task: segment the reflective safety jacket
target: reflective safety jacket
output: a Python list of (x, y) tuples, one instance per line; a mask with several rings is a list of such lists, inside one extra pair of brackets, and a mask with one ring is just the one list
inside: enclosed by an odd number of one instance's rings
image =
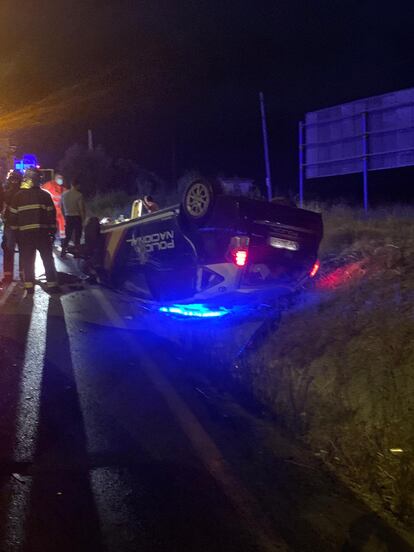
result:
[(56, 211), (56, 218), (57, 228), (62, 239), (65, 235), (65, 221), (62, 210), (61, 205), (62, 194), (67, 190), (63, 185), (59, 185), (56, 181), (48, 181), (40, 187), (51, 195)]
[(60, 209), (61, 200), (62, 194), (66, 189), (61, 185), (60, 185), (55, 181), (49, 181), (47, 182), (41, 186), (42, 189), (48, 192), (51, 196), (56, 209)]
[(33, 187), (29, 189), (22, 189), (13, 196), (9, 209), (9, 217), (8, 221), (10, 228), (16, 230), (20, 233), (29, 233), (35, 230), (37, 231), (40, 229), (51, 234), (56, 232), (56, 211), (50, 194), (37, 187)]

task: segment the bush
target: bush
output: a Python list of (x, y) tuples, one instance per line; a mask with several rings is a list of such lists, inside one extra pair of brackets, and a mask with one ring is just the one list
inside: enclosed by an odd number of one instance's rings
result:
[(132, 203), (136, 198), (135, 196), (131, 196), (122, 191), (113, 191), (106, 194), (98, 194), (91, 198), (87, 202), (87, 207), (88, 213), (92, 216), (96, 216), (100, 218), (106, 217), (115, 218), (122, 214), (126, 217), (130, 216)]
[(85, 197), (91, 197), (97, 193), (104, 193), (110, 189), (111, 185), (111, 159), (107, 157), (102, 147), (99, 146), (93, 150), (88, 150), (86, 147), (76, 144), (67, 149), (63, 158), (58, 165), (59, 170), (63, 175), (68, 185), (76, 177), (80, 183), (82, 192)]

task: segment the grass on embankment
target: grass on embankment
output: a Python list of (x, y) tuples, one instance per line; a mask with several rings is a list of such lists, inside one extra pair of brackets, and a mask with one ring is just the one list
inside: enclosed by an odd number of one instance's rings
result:
[(334, 207), (324, 213), (325, 235), (320, 252), (322, 266), (319, 277), (283, 313), (279, 327), (260, 342), (252, 345), (234, 367), (234, 374), (251, 388), (259, 399), (269, 405), (283, 423), (308, 443), (312, 449), (373, 506), (384, 513), (391, 514), (410, 528), (414, 528), (414, 209), (401, 207), (372, 211), (367, 217), (361, 212), (350, 208)]

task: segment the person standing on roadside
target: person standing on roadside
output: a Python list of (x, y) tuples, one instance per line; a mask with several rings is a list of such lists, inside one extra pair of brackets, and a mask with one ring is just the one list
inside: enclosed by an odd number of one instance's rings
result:
[(48, 192), (51, 196), (55, 207), (56, 213), (56, 224), (59, 238), (62, 240), (65, 235), (65, 220), (62, 212), (61, 205), (61, 199), (65, 189), (63, 185), (63, 176), (57, 173), (52, 181), (48, 181), (41, 186), (42, 189)]
[(17, 239), (24, 277), (24, 287), (29, 295), (34, 293), (35, 277), (35, 265), (36, 253), (38, 250), (45, 268), (48, 292), (55, 293), (60, 291), (57, 280), (57, 275), (53, 255), (53, 243), (56, 231), (56, 214), (54, 205), (50, 194), (40, 188), (41, 174), (37, 169), (27, 169), (24, 173), (20, 189), (13, 197), (9, 206), (10, 220), (9, 218), (10, 228), (17, 232)]
[[(2, 211), (3, 221), (4, 225), (2, 242), (3, 256), (3, 284), (8, 284), (13, 281), (14, 271), (14, 260), (16, 244), (16, 231), (10, 227), (10, 212), (9, 207), (15, 194), (19, 192), (22, 181), (22, 175), (18, 170), (13, 170), (8, 173), (5, 187), (2, 195), (3, 202)], [(23, 278), (21, 262), (19, 258), (21, 276)]]
[(86, 218), (85, 205), (83, 195), (80, 191), (79, 182), (75, 177), (72, 182), (71, 189), (63, 193), (61, 201), (62, 211), (65, 218), (65, 237), (62, 244), (61, 258), (65, 258), (69, 244), (72, 238), (76, 249), (79, 249), (83, 226)]
[(146, 209), (148, 213), (153, 213), (159, 210), (159, 206), (155, 201), (152, 196), (148, 195), (146, 195), (143, 200), (143, 204)]

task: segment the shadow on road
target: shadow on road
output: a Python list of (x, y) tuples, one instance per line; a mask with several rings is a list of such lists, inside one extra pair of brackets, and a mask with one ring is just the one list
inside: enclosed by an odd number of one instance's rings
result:
[(87, 446), (83, 417), (79, 401), (77, 387), (73, 369), (70, 345), (61, 303), (59, 298), (50, 298), (48, 311), (46, 344), (41, 385), (38, 431), (33, 463), (33, 472), (30, 498), (23, 551), (30, 552), (41, 550), (45, 552), (84, 550), (97, 551), (102, 549), (98, 516), (91, 487), (88, 465)]
[(33, 302), (29, 301), (24, 315), (13, 316), (0, 313), (0, 445), (0, 545), (6, 530), (8, 507), (11, 496), (10, 478), (13, 472), (18, 471), (14, 457), (19, 409), (19, 404), (21, 397), (21, 381), (25, 360), (25, 346), (30, 326)]

